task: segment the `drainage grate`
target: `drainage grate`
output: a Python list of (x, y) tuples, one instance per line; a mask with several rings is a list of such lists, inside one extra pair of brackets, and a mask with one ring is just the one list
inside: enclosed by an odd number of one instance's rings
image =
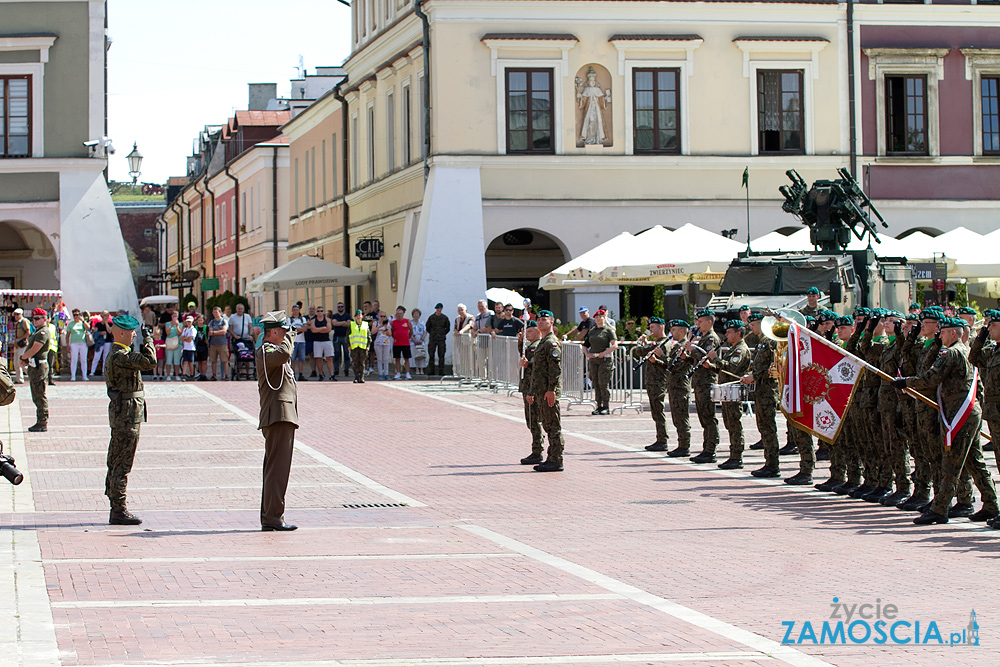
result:
[(629, 504), (648, 504), (652, 505), (667, 504), (685, 504), (693, 502), (689, 500), (672, 500), (662, 499), (660, 500), (634, 501), (629, 501)]
[(371, 503), (367, 504), (343, 504), (344, 508), (358, 509), (367, 508), (384, 508), (407, 507), (407, 503)]

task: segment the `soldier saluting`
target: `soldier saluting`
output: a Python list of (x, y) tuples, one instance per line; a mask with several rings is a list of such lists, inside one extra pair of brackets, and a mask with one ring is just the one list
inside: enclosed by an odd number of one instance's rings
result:
[(539, 472), (562, 471), (564, 443), (561, 431), (559, 398), (561, 391), (561, 344), (553, 332), (554, 316), (551, 311), (543, 310), (537, 314), (537, 321), (540, 338), (533, 359), (533, 366), (528, 404), (537, 409), (542, 426), (548, 438), (549, 445), (546, 460), (534, 466), (534, 470)]
[(109, 400), (109, 419), (111, 434), (107, 459), (106, 493), (111, 506), (109, 523), (113, 525), (139, 525), (142, 520), (127, 510), (127, 477), (133, 465), (142, 422), (146, 421), (147, 416), (141, 372), (156, 369), (156, 357), (151, 328), (143, 327), (143, 344), (139, 351), (131, 350), (136, 330), (141, 325), (137, 319), (129, 315), (119, 315), (113, 318), (111, 333), (115, 341), (105, 363), (104, 374)]

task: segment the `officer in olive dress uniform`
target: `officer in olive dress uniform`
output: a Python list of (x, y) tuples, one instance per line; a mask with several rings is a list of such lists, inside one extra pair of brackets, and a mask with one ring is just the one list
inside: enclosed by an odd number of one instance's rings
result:
[(50, 337), (47, 314), (43, 308), (35, 308), (31, 314), (32, 324), (34, 330), (27, 339), (26, 346), (20, 356), (22, 367), (27, 369), (30, 385), (32, 400), (36, 408), (36, 423), (27, 429), (31, 432), (47, 432), (47, 422), (49, 413), (46, 392), (46, 385), (48, 374), (48, 352), (50, 345)]
[(274, 311), (266, 314), (260, 322), (264, 337), (261, 347), (256, 350), (255, 356), (260, 402), (259, 427), (265, 437), (265, 447), (260, 518), (263, 531), (291, 531), (298, 527), (284, 522), (285, 496), (287, 488), (294, 445), (295, 431), (298, 427), (297, 406), (297, 387), (294, 373), (289, 362), (294, 348), (295, 333), (288, 322), (284, 311)]
[(563, 471), (564, 440), (561, 432), (559, 399), (561, 392), (561, 344), (553, 332), (554, 316), (551, 311), (543, 310), (536, 315), (540, 338), (534, 355), (530, 394), (527, 399), (529, 404), (538, 408), (540, 422), (547, 436), (549, 445), (546, 460), (534, 466), (534, 470), (540, 472)]
[(752, 331), (744, 340), (752, 335), (758, 340), (751, 359), (750, 372), (741, 379), (744, 384), (753, 384), (754, 413), (764, 452), (765, 463), (762, 467), (751, 472), (754, 477), (763, 478), (776, 478), (780, 475), (776, 418), (780, 395), (780, 381), (772, 372), (777, 346), (776, 342), (760, 334), (761, 314), (753, 313), (749, 319)]
[[(744, 341), (745, 326), (742, 320), (731, 320), (725, 323), (725, 335), (729, 348), (720, 354), (714, 349), (707, 353), (708, 360), (704, 364), (714, 368), (719, 372), (719, 381), (724, 382), (740, 381), (750, 366), (751, 360), (749, 349)], [(742, 457), (745, 443), (741, 420), (742, 414), (742, 404), (737, 401), (724, 401), (722, 405), (723, 421), (729, 435), (730, 447), (730, 457), (717, 467), (726, 470), (743, 468)]]
[(584, 354), (588, 360), (589, 376), (594, 390), (597, 406), (592, 415), (610, 415), (609, 406), (610, 397), (609, 386), (615, 363), (613, 355), (618, 346), (617, 334), (615, 328), (607, 324), (605, 309), (599, 309), (593, 314), (597, 326), (588, 329), (583, 339)]
[(667, 451), (669, 438), (666, 423), (665, 405), (668, 383), (668, 354), (671, 347), (678, 343), (664, 335), (664, 319), (654, 316), (649, 319), (649, 335), (641, 335), (630, 353), (635, 360), (645, 359), (644, 379), (646, 392), (650, 407), (650, 413), (656, 429), (656, 441), (644, 448), (648, 451)]
[(714, 463), (716, 459), (716, 448), (719, 442), (719, 432), (715, 404), (711, 397), (711, 388), (717, 379), (718, 370), (702, 365), (704, 354), (713, 349), (718, 349), (721, 345), (721, 339), (714, 329), (715, 315), (710, 309), (697, 310), (695, 323), (698, 328), (695, 342), (686, 344), (682, 355), (689, 359), (691, 364), (696, 364), (691, 381), (699, 420), (703, 430), (703, 451), (689, 460), (698, 463)]
[(948, 511), (963, 471), (967, 471), (976, 481), (983, 496), (983, 508), (969, 517), (974, 521), (994, 520), (1000, 514), (995, 487), (986, 467), (979, 441), (982, 413), (980, 404), (976, 399), (978, 379), (968, 355), (968, 348), (960, 341), (965, 322), (957, 318), (944, 318), (939, 323), (942, 349), (929, 369), (917, 376), (900, 378), (892, 383), (899, 388), (908, 387), (922, 391), (939, 390), (942, 433), (939, 443), (942, 449), (940, 485), (927, 511), (914, 519), (914, 523), (922, 525), (949, 522)]
[(539, 340), (539, 330), (536, 320), (530, 320), (523, 331), (518, 333), (521, 352), (521, 358), (520, 362), (521, 372), (518, 389), (522, 396), (524, 411), (525, 421), (532, 438), (530, 455), (520, 460), (522, 465), (537, 465), (543, 461), (544, 440), (538, 408), (528, 403), (533, 367), (534, 356)]
[(109, 523), (113, 525), (140, 525), (142, 520), (127, 510), (127, 477), (132, 468), (140, 434), (140, 424), (146, 421), (147, 416), (141, 372), (154, 370), (156, 366), (156, 357), (151, 328), (143, 327), (143, 344), (137, 352), (132, 349), (136, 331), (140, 326), (139, 320), (129, 315), (119, 315), (112, 319), (111, 333), (114, 342), (105, 363), (104, 377), (109, 398), (109, 419), (111, 434), (107, 458), (107, 472), (105, 493), (111, 505)]

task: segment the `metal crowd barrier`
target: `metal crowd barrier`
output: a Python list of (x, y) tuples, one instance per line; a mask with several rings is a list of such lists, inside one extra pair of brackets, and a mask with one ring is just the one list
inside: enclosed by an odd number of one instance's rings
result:
[(562, 341), (562, 348), (563, 352), (561, 368), (562, 382), (562, 388), (561, 399), (567, 400), (567, 409), (573, 406), (586, 404), (596, 406), (596, 402), (592, 398), (592, 391), (589, 387), (586, 370), (586, 359), (583, 353), (583, 348), (581, 343), (573, 341)]
[(476, 342), (471, 335), (465, 334), (451, 337), (452, 347), (452, 375), (443, 377), (441, 381), (448, 379), (458, 379), (460, 384), (476, 382), (476, 357)]
[(638, 412), (642, 412), (642, 402), (644, 394), (644, 372), (645, 364), (639, 359), (634, 359), (631, 353), (635, 343), (620, 341), (618, 347), (613, 354), (615, 365), (609, 386), (610, 394), (610, 404), (621, 404), (610, 411), (622, 413), (627, 409), (634, 409)]

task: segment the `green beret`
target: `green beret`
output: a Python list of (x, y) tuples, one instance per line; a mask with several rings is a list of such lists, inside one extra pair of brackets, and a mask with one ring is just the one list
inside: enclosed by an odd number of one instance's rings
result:
[(664, 325), (665, 323), (664, 319), (656, 316), (654, 316), (649, 318), (649, 324), (655, 324)]
[(886, 310), (886, 317), (904, 318), (904, 316), (900, 311), (892, 309)]
[(977, 314), (976, 310), (972, 308), (962, 306), (957, 309), (958, 314), (973, 315)]
[(363, 311), (361, 309), (357, 309), (354, 314), (357, 315), (363, 315)]
[(537, 328), (537, 322), (534, 320), (530, 320), (525, 324), (526, 328)]
[(852, 326), (853, 322), (852, 318), (844, 316), (843, 317), (839, 317), (835, 320), (835, 324), (837, 327), (844, 326)]
[(751, 310), (750, 306), (746, 305), (742, 305), (739, 309), (740, 312), (746, 311), (750, 311)]
[(836, 320), (838, 316), (835, 312), (828, 310), (821, 310), (817, 316), (817, 321), (821, 323), (833, 321), (837, 321)]
[(817, 287), (813, 286), (806, 291), (807, 296), (808, 295), (819, 295), (820, 291)]
[(751, 313), (748, 317), (748, 322), (759, 321), (763, 319), (763, 315), (760, 313)]
[(914, 302), (910, 304), (909, 309), (914, 310), (920, 310), (921, 308), (920, 304), (916, 302)]
[(805, 316), (805, 317), (807, 324), (812, 324), (816, 323), (816, 318), (812, 316)]
[(690, 328), (691, 325), (685, 320), (681, 319), (674, 319), (669, 321), (669, 327), (679, 327)]
[(905, 319), (909, 321), (919, 321), (920, 318), (918, 313), (908, 313), (910, 314), (906, 315)]
[(711, 310), (707, 309), (701, 309), (696, 312), (696, 318), (706, 317), (714, 317), (715, 313)]
[(116, 327), (125, 330), (134, 330), (140, 327), (140, 322), (135, 317), (125, 314), (127, 315), (118, 315), (112, 319), (112, 324)]
[(858, 318), (869, 317), (871, 314), (871, 310), (866, 307), (856, 307), (853, 312), (853, 317)]
[(742, 320), (738, 319), (734, 319), (726, 322), (725, 325), (725, 329), (733, 329), (741, 333), (745, 330), (745, 325)]
[(946, 317), (939, 321), (939, 329), (952, 328), (964, 328), (969, 324), (960, 318)]
[(547, 310), (542, 310), (537, 313), (537, 318), (547, 317), (550, 318), (554, 318), (554, 314), (551, 311)]
[(994, 309), (989, 309), (983, 313), (986, 318), (993, 320), (1000, 320), (1000, 310)]
[(931, 305), (933, 306), (929, 306), (924, 310), (929, 310), (938, 311), (939, 313), (943, 313), (944, 311), (943, 307), (939, 305)]
[(919, 314), (920, 320), (936, 320), (940, 321), (942, 319), (942, 315), (936, 310), (932, 309), (925, 309)]

